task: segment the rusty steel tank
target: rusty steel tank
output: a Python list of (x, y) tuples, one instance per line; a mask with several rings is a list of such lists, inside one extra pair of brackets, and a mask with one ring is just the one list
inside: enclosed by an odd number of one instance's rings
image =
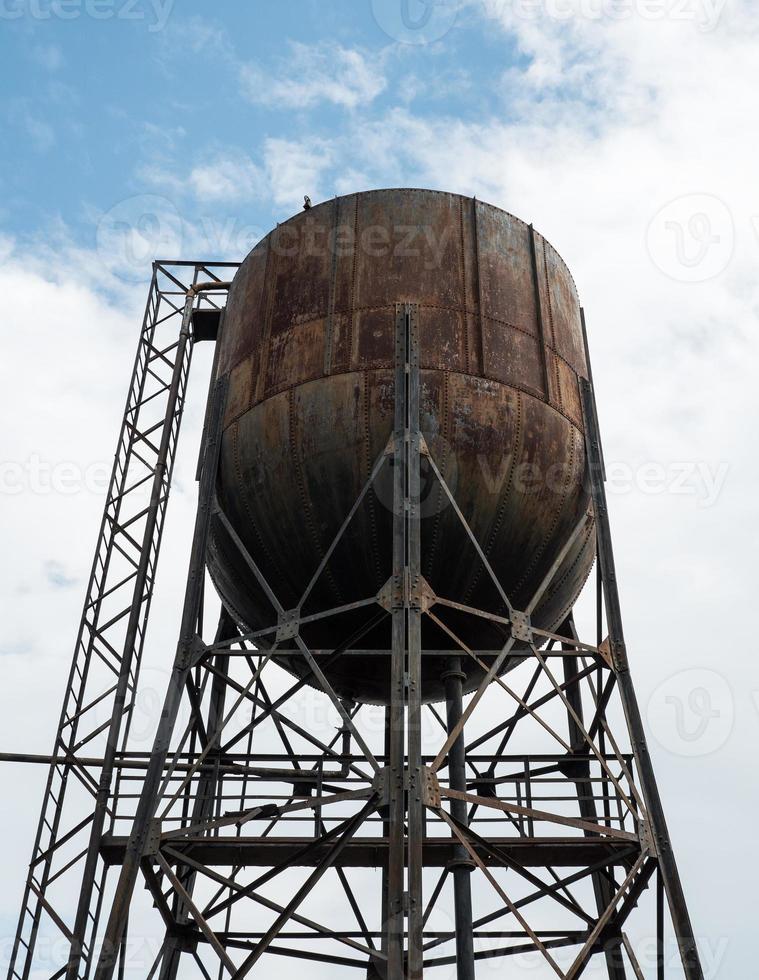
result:
[[(476, 199), (429, 190), (395, 189), (352, 194), (304, 210), (276, 228), (253, 248), (237, 272), (229, 293), (218, 353), (218, 374), (230, 376), (218, 478), (219, 503), (285, 609), (294, 609), (390, 438), (393, 425), (395, 303), (418, 303), (422, 432), (467, 521), (515, 608), (525, 609), (584, 513), (587, 524), (559, 567), (532, 616), (533, 625), (553, 631), (565, 620), (590, 570), (594, 555), (578, 378), (588, 376), (575, 282), (554, 247), (522, 220)], [(302, 616), (377, 595), (391, 575), (392, 477), (387, 465), (349, 526), (302, 611)], [(386, 703), (389, 691), (390, 618), (375, 604), (304, 626), (301, 632), (339, 696), (355, 701)], [(423, 469), (422, 572), (436, 594), (501, 616), (507, 610), (441, 489), (427, 466)], [(226, 534), (216, 525), (209, 542), (207, 566), (226, 607), (247, 632), (271, 626), (275, 618), (270, 604)], [(485, 651), (501, 649), (509, 629), (485, 618), (440, 608), (440, 616), (470, 648)], [(423, 699), (443, 698), (446, 661), (431, 654), (423, 658)], [(452, 649), (451, 639), (425, 616), (422, 637), (425, 650)], [(285, 640), (278, 661), (295, 675), (308, 674), (305, 660)], [(475, 688), (483, 673), (471, 658), (463, 656), (467, 691)], [(354, 652), (328, 653), (348, 641)]]

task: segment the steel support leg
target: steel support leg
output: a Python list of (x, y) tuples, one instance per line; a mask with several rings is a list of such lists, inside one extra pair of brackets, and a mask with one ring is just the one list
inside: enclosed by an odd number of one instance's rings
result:
[(110, 980), (145, 848), (152, 819), (155, 814), (164, 766), (191, 663), (192, 652), (197, 640), (197, 628), (202, 596), (205, 555), (221, 437), (221, 430), (227, 386), (226, 379), (220, 379), (215, 386), (208, 442), (199, 489), (199, 499), (182, 618), (179, 643), (151, 755), (111, 910), (95, 975), (96, 980)]
[[(221, 786), (221, 777), (214, 768), (202, 772), (195, 793), (192, 782), (188, 783), (186, 792), (192, 799), (191, 825), (198, 825), (212, 818), (217, 793)], [(206, 733), (216, 733), (224, 717), (224, 707), (227, 688), (226, 677), (230, 659), (228, 653), (218, 653), (215, 658), (218, 673), (214, 675), (206, 727)], [(167, 931), (165, 938), (159, 980), (176, 980), (183, 947), (181, 940)], [(238, 629), (223, 606), (215, 642), (233, 638), (239, 635)], [(178, 870), (178, 877), (187, 893), (192, 897), (197, 873), (192, 869), (185, 874)], [(187, 924), (190, 919), (189, 912), (177, 895), (175, 902), (175, 913), (179, 924)], [(218, 748), (220, 737), (218, 734), (214, 740), (214, 748)]]
[[(421, 785), (421, 610), (418, 598), (412, 598), (420, 581), (420, 520), (419, 503), (421, 439), (419, 428), (419, 403), (420, 391), (416, 311), (412, 305), (401, 304), (396, 313), (395, 362), (395, 411), (393, 453), (393, 591), (390, 731), (390, 788), (387, 939), (389, 980), (418, 980), (422, 974), (422, 874), (424, 819)], [(408, 728), (408, 750), (407, 769), (405, 755), (406, 724)], [(406, 888), (403, 873), (406, 865), (408, 869)], [(403, 826), (408, 819), (408, 836)], [(404, 941), (406, 931), (408, 936), (407, 950)], [(408, 916), (408, 931), (403, 927)]]
[(580, 379), (589, 474), (596, 521), (598, 561), (602, 578), (611, 656), (615, 672), (656, 849), (659, 866), (679, 947), (682, 966), (687, 980), (703, 980), (703, 973), (680, 878), (670, 839), (631, 675), (625, 646), (605, 490), (602, 474), (603, 467), (593, 388), (589, 381)]
[(419, 363), (418, 310), (417, 305), (408, 304), (405, 310), (405, 337), (406, 359), (405, 375), (407, 386), (405, 399), (407, 415), (405, 444), (407, 455), (407, 484), (405, 509), (407, 516), (407, 568), (405, 598), (408, 621), (407, 629), (408, 719), (408, 761), (409, 773), (408, 806), (408, 980), (421, 980), (423, 969), (423, 845), (425, 823), (425, 809), (422, 801), (421, 678), (421, 523), (420, 504), (421, 482), (420, 472), (421, 460), (420, 406), (421, 384)]
[[(188, 294), (228, 288), (202, 262), (155, 262), (112, 469), (56, 735), (15, 938), (8, 968), (8, 980), (26, 980), (36, 968), (36, 942), (42, 928), (48, 945), (48, 973), (59, 978), (67, 975), (89, 977), (109, 870), (99, 856), (101, 839), (114, 829), (120, 795), (120, 757), (128, 744), (139, 675), (184, 404), (194, 341), (189, 340), (188, 312), (180, 299)], [(201, 272), (214, 282), (196, 286)]]
[[(465, 848), (460, 843), (456, 848), (456, 854), (452, 869), (454, 892), (457, 980), (474, 980), (475, 972), (471, 886), (471, 876), (474, 866)], [(445, 683), (448, 733), (452, 732), (459, 723), (463, 710), (463, 681), (466, 675), (462, 672), (460, 658), (452, 658), (448, 670), (442, 675)], [(450, 749), (448, 756), (449, 784), (452, 789), (466, 792), (466, 771), (465, 738), (463, 730)], [(468, 822), (466, 801), (453, 799), (450, 805), (452, 817), (463, 825)]]
[(186, 356), (190, 343), (190, 321), (194, 299), (188, 298), (185, 306), (159, 450), (143, 536), (144, 543), (140, 564), (135, 578), (134, 595), (128, 622), (106, 745), (85, 861), (66, 974), (67, 980), (76, 980), (82, 958), (95, 881), (100, 846), (107, 814), (114, 768), (114, 759), (119, 746), (121, 727), (132, 665), (131, 652), (135, 647), (143, 613), (142, 597), (152, 558), (150, 543), (153, 538), (162, 498), (167, 492), (167, 460), (172, 438), (172, 421), (177, 409), (186, 366)]
[(406, 683), (405, 653), (406, 649), (406, 615), (404, 599), (404, 587), (406, 560), (406, 523), (405, 506), (406, 466), (405, 437), (406, 416), (405, 407), (405, 312), (398, 308), (396, 318), (395, 359), (395, 410), (393, 440), (393, 556), (392, 585), (393, 589), (392, 620), (391, 686), (389, 716), (389, 844), (387, 874), (387, 897), (388, 915), (385, 925), (388, 961), (388, 980), (402, 980), (405, 974), (404, 911), (405, 883), (405, 729)]

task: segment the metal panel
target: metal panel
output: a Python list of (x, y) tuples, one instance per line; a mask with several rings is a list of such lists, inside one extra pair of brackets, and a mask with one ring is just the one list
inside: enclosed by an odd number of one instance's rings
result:
[[(371, 192), (328, 201), (288, 220), (263, 240), (244, 263), (231, 289), (220, 356), (222, 374), (230, 364), (253, 364), (259, 382), (249, 409), (249, 368), (236, 366), (230, 373), (230, 411), (222, 455), (221, 492), (234, 527), (248, 547), (258, 549), (264, 573), (287, 605), (296, 601), (360, 489), (369, 464), (389, 436), (392, 415), (395, 303), (412, 300), (419, 308), (422, 378), (420, 401), (422, 433), (444, 465), (457, 476), (464, 510), (509, 591), (527, 601), (588, 502), (580, 446), (582, 423), (574, 370), (552, 352), (564, 332), (571, 333), (560, 349), (583, 349), (580, 317), (571, 276), (553, 250), (522, 221), (494, 207), (454, 195), (428, 191), (396, 190)], [(370, 534), (360, 520), (348, 530), (343, 564), (330, 569), (313, 596), (324, 604), (354, 601), (376, 592), (384, 542), (390, 539), (389, 485), (385, 479), (373, 497)], [(460, 562), (460, 531), (437, 492), (436, 501), (424, 501), (422, 563), (434, 589), (450, 589), (495, 613), (504, 612), (476, 567)], [(249, 574), (212, 537), (210, 569), (218, 587), (246, 630), (262, 628), (266, 603)], [(592, 537), (568, 556), (534, 618), (547, 631), (558, 627), (587, 576), (593, 557)], [(329, 674), (344, 696), (383, 701), (366, 668), (334, 662)], [(469, 644), (483, 648), (496, 646), (500, 633), (487, 623), (459, 623)], [(423, 675), (423, 699), (444, 697), (438, 672)], [(311, 630), (310, 642), (319, 647), (333, 646), (331, 621)], [(381, 631), (367, 637), (366, 646), (390, 647), (389, 637)], [(423, 642), (439, 645), (440, 637), (427, 625)], [(476, 671), (464, 684), (467, 691), (476, 686)], [(307, 424), (300, 423), (307, 402)]]

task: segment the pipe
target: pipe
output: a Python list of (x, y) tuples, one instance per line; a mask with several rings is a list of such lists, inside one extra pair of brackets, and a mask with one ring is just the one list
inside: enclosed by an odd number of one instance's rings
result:
[(232, 281), (210, 281), (212, 282), (199, 283), (192, 285), (188, 290), (186, 294), (186, 299), (194, 299), (199, 293), (216, 290), (227, 290), (232, 286)]

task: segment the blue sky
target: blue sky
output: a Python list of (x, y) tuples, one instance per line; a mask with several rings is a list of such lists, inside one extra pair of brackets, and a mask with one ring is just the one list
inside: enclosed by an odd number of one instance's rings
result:
[[(510, 110), (501, 81), (503, 70), (521, 61), (515, 44), (483, 29), (480, 15), (461, 16), (440, 42), (427, 44), (398, 44), (377, 21), (392, 31), (392, 19), (373, 13), (371, 4), (349, 0), (328, 4), (307, 0), (218, 5), (210, 17), (208, 5), (192, 0), (177, 2), (105, 0), (102, 19), (93, 19), (85, 0), (71, 8), (71, 19), (62, 19), (53, 3), (8, 0), (8, 11), (37, 10), (48, 16), (16, 16), (3, 22), (1, 46), (6, 82), (3, 118), (9, 146), (2, 163), (3, 204), (0, 214), (6, 232), (33, 237), (61, 222), (80, 245), (93, 248), (98, 216), (123, 200), (139, 194), (160, 192), (182, 207), (182, 218), (191, 221), (199, 203), (189, 187), (181, 188), (158, 176), (171, 174), (176, 181), (224, 156), (265, 166), (267, 144), (311, 135), (316, 139), (344, 134), (349, 125), (380, 118), (396, 106), (423, 116), (443, 114), (506, 118)], [(214, 197), (214, 218), (232, 214), (237, 221), (265, 229), (290, 211), (281, 194), (273, 201), (262, 182), (241, 188), (233, 207)], [(346, 52), (356, 52), (356, 62), (346, 63), (334, 91), (309, 94), (307, 85), (340, 61)], [(302, 79), (302, 94), (268, 91), (267, 77), (280, 75), (295, 84), (299, 71), (313, 75)], [(334, 193), (336, 173), (331, 173), (315, 187), (304, 184), (303, 193)]]
[[(378, 186), (425, 186), (473, 194), (535, 223), (569, 262), (586, 309), (597, 385), (628, 641), (636, 681), (697, 931), (709, 948), (712, 978), (731, 980), (755, 971), (753, 873), (743, 845), (755, 835), (759, 673), (750, 611), (755, 607), (757, 550), (755, 420), (759, 411), (759, 187), (756, 180), (759, 8), (750, 0), (445, 0), (430, 6), (409, 0), (409, 16), (429, 20), (419, 31), (401, 27), (402, 0), (173, 1), (80, 0), (0, 0), (0, 127), (0, 292), (3, 296), (0, 412), (5, 422), (0, 455), (0, 541), (14, 560), (0, 566), (4, 627), (0, 642), (0, 747), (6, 751), (49, 751), (103, 500), (102, 489), (83, 478), (68, 494), (28, 477), (32, 460), (52, 470), (66, 463), (85, 475), (111, 458), (152, 257), (240, 259), (260, 236), (311, 199)], [(174, 640), (177, 603), (193, 510), (192, 473), (202, 417), (201, 383), (189, 409), (163, 558), (165, 573), (155, 607), (148, 660), (157, 670)], [(2, 813), (0, 831), (18, 841), (0, 897), (0, 940), (11, 934), (41, 791), (40, 773), (17, 767), (0, 775), (14, 781), (15, 805)], [(684, 753), (671, 698), (678, 697), (693, 731), (700, 721), (691, 693), (707, 688), (717, 715), (708, 740)], [(704, 832), (715, 841), (705, 857)]]

